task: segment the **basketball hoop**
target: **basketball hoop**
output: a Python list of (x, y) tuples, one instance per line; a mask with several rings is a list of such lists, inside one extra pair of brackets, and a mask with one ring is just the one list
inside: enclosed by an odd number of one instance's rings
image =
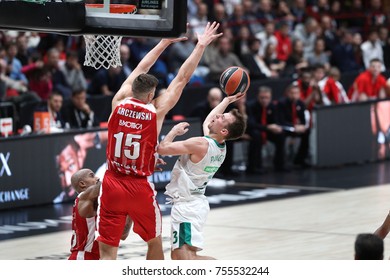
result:
[[(119, 66), (122, 66), (120, 58), (120, 48), (122, 36), (110, 35), (83, 35), (85, 41), (86, 47), (86, 51), (84, 65), (93, 67), (96, 69), (103, 67), (106, 69), (113, 67), (115, 68)], [(137, 10), (135, 5), (117, 4), (110, 4), (110, 13), (132, 14), (136, 13)], [(103, 4), (84, 4), (88, 8), (93, 8), (98, 9), (104, 7)]]

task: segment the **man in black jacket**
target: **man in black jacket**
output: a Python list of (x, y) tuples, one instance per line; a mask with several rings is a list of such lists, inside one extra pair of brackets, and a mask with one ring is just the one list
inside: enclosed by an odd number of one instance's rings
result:
[(286, 93), (285, 97), (280, 100), (278, 104), (278, 108), (280, 119), (280, 123), (286, 136), (288, 136), (301, 139), (298, 151), (294, 159), (294, 164), (303, 167), (307, 167), (310, 165), (306, 162), (309, 152), (309, 145), (310, 123), (310, 115), (304, 103), (300, 98), (300, 90), (297, 84), (292, 84), (286, 89)]
[(285, 137), (283, 132), (283, 128), (279, 125), (277, 109), (276, 104), (272, 102), (272, 91), (270, 87), (262, 86), (258, 89), (257, 99), (248, 104), (247, 108), (248, 120), (248, 127), (247, 131), (251, 138), (249, 145), (248, 155), (247, 172), (250, 173), (264, 173), (262, 162), (262, 147), (270, 140), (275, 146), (275, 152), (273, 162), (275, 170), (280, 171), (286, 170), (284, 163), (284, 159), (285, 155), (284, 151)]

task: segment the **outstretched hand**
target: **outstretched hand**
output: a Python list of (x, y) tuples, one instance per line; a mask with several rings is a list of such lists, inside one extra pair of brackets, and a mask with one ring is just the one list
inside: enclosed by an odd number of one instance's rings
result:
[(183, 122), (176, 124), (172, 129), (172, 131), (174, 131), (176, 136), (180, 136), (183, 135), (188, 132), (189, 128), (187, 128), (191, 125), (187, 122)]
[(219, 23), (215, 22), (214, 22), (211, 24), (208, 22), (204, 31), (203, 34), (196, 33), (198, 40), (198, 44), (200, 44), (206, 46), (210, 44), (213, 40), (223, 35), (223, 33), (221, 33), (215, 34), (218, 29), (220, 25)]

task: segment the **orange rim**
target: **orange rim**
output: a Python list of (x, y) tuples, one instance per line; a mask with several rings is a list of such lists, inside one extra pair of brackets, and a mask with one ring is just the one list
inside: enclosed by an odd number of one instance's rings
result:
[[(131, 13), (135, 11), (136, 7), (135, 5), (119, 4), (110, 4), (110, 13)], [(91, 8), (103, 8), (104, 6), (104, 4), (85, 4), (86, 7)]]

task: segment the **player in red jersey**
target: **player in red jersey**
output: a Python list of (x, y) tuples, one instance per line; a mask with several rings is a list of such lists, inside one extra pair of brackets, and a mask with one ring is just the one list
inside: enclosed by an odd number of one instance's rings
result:
[[(101, 182), (90, 169), (81, 169), (71, 176), (71, 183), (76, 192), (79, 194), (75, 201), (73, 206), (72, 223), (71, 254), (68, 259), (71, 260), (99, 260), (99, 243), (95, 240), (96, 222), (97, 199), (100, 191)], [(121, 239), (124, 240), (128, 236), (131, 225), (131, 221), (128, 217), (125, 228), (122, 233)]]
[(164, 94), (153, 100), (158, 81), (154, 76), (146, 74), (161, 54), (171, 43), (184, 40), (185, 38), (171, 39), (163, 39), (147, 54), (133, 71), (113, 98), (112, 105), (112, 111), (108, 125), (107, 164), (108, 168), (103, 179), (98, 212), (98, 237), (101, 259), (116, 259), (120, 237), (126, 221), (126, 215), (130, 216), (134, 223), (134, 230), (148, 245), (147, 259), (164, 259), (161, 235), (161, 214), (156, 198), (156, 192), (153, 185), (147, 181), (147, 176), (152, 174), (156, 159), (155, 157), (159, 134), (166, 114), (172, 109), (179, 99), (184, 88), (189, 81), (199, 62), (206, 48), (211, 42), (222, 34), (215, 34), (220, 24), (215, 23), (208, 23), (203, 34), (198, 34), (198, 41), (193, 51), (189, 57), (183, 64)]

